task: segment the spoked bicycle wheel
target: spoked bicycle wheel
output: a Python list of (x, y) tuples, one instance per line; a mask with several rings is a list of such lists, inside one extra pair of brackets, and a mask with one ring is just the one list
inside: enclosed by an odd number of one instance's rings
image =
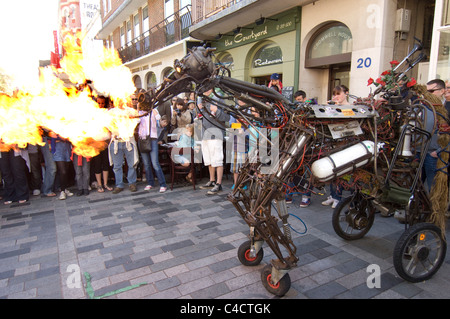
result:
[(374, 208), (370, 200), (362, 196), (358, 193), (357, 193), (342, 200), (334, 210), (332, 218), (332, 225), (337, 235), (346, 240), (354, 240), (362, 238), (370, 229), (372, 227), (374, 220)]
[(412, 226), (404, 232), (398, 241), (394, 249), (393, 260), (394, 266), (398, 274), (404, 279), (414, 283), (430, 279), (440, 268), (445, 258), (447, 247), (446, 241), (442, 238), (441, 229), (435, 225), (430, 223), (419, 223)]

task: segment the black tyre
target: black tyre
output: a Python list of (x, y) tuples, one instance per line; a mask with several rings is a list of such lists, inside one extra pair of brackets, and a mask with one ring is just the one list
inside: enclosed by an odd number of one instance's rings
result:
[(261, 279), (263, 284), (267, 291), (277, 296), (283, 296), (287, 293), (291, 286), (291, 280), (289, 274), (285, 274), (280, 280), (278, 283), (274, 284), (272, 281), (272, 266), (270, 265), (266, 265), (262, 270), (261, 275)]
[(251, 241), (247, 241), (240, 245), (238, 249), (238, 253), (237, 253), (239, 261), (244, 265), (247, 266), (255, 266), (259, 265), (262, 260), (264, 256), (264, 253), (262, 248), (260, 249), (255, 257), (250, 257)]
[(373, 224), (374, 220), (374, 214), (375, 210), (370, 200), (356, 194), (342, 200), (334, 210), (332, 217), (332, 225), (337, 235), (346, 240), (354, 240), (362, 238), (369, 231)]
[(408, 281), (414, 283), (424, 281), (430, 279), (439, 269), (445, 259), (447, 247), (446, 241), (442, 238), (441, 229), (435, 225), (430, 223), (419, 223), (412, 226), (403, 233), (397, 242), (394, 250), (393, 259), (394, 266), (399, 276)]

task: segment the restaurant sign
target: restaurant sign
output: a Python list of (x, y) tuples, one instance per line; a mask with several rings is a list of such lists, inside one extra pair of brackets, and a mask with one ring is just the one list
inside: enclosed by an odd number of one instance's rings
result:
[(223, 51), (257, 41), (295, 30), (295, 24), (296, 14), (294, 12), (287, 15), (276, 17), (278, 16), (273, 17), (274, 20), (270, 20), (266, 19), (265, 23), (261, 25), (254, 24), (247, 27), (249, 29), (242, 29), (240, 33), (234, 34), (231, 32), (223, 35), (221, 39), (214, 41), (213, 44), (217, 49), (217, 51)]

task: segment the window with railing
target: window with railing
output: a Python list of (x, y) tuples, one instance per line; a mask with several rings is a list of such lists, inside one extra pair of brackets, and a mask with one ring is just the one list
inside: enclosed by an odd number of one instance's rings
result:
[[(189, 28), (192, 24), (191, 7), (192, 6), (188, 5), (176, 12), (168, 16), (162, 21), (146, 30), (144, 22), (143, 27), (143, 33), (124, 44), (121, 43), (121, 47), (118, 51), (123, 63), (131, 61), (169, 45), (181, 40), (189, 36)], [(145, 16), (143, 13), (143, 19)]]
[(193, 14), (193, 20), (195, 24), (214, 15), (220, 12), (225, 9), (230, 7), (243, 0), (206, 0), (202, 1), (196, 1), (195, 11)]

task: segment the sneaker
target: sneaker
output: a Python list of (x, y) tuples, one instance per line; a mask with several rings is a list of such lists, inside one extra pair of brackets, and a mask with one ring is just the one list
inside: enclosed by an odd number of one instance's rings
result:
[(302, 201), (301, 199), (300, 207), (302, 207), (302, 208), (310, 206), (311, 202), (311, 199), (310, 198), (306, 196), (302, 196)]
[(333, 209), (336, 208), (340, 201), (336, 199), (333, 199), (332, 207)]
[(218, 194), (221, 190), (222, 192), (222, 188), (221, 184), (215, 184), (215, 185), (212, 189), (207, 192), (207, 194), (212, 195)]
[(167, 188), (168, 187), (160, 187), (160, 188), (159, 192), (162, 193), (166, 192)]
[(136, 184), (131, 184), (129, 187), (129, 188), (131, 192), (136, 192), (137, 190), (137, 188)]
[(66, 196), (70, 197), (74, 195), (71, 191), (70, 193), (70, 190), (66, 189), (65, 192)]
[(321, 204), (325, 206), (329, 206), (333, 204), (334, 200), (330, 195), (327, 199), (328, 200), (323, 201)]
[(59, 199), (61, 200), (65, 200), (66, 198), (67, 197), (65, 192), (63, 190), (60, 194)]
[(209, 182), (204, 185), (200, 186), (200, 189), (207, 189), (212, 188), (216, 185), (215, 181), (207, 181)]
[(116, 186), (112, 192), (113, 194), (117, 194), (123, 191), (123, 188), (117, 187)]
[(289, 204), (293, 202), (293, 198), (292, 197), (290, 198), (286, 198), (286, 203)]
[(151, 185), (147, 185), (144, 189), (146, 191), (150, 191), (153, 187)]
[(39, 189), (35, 189), (34, 191), (33, 189), (33, 196), (39, 196), (41, 192), (40, 191)]

